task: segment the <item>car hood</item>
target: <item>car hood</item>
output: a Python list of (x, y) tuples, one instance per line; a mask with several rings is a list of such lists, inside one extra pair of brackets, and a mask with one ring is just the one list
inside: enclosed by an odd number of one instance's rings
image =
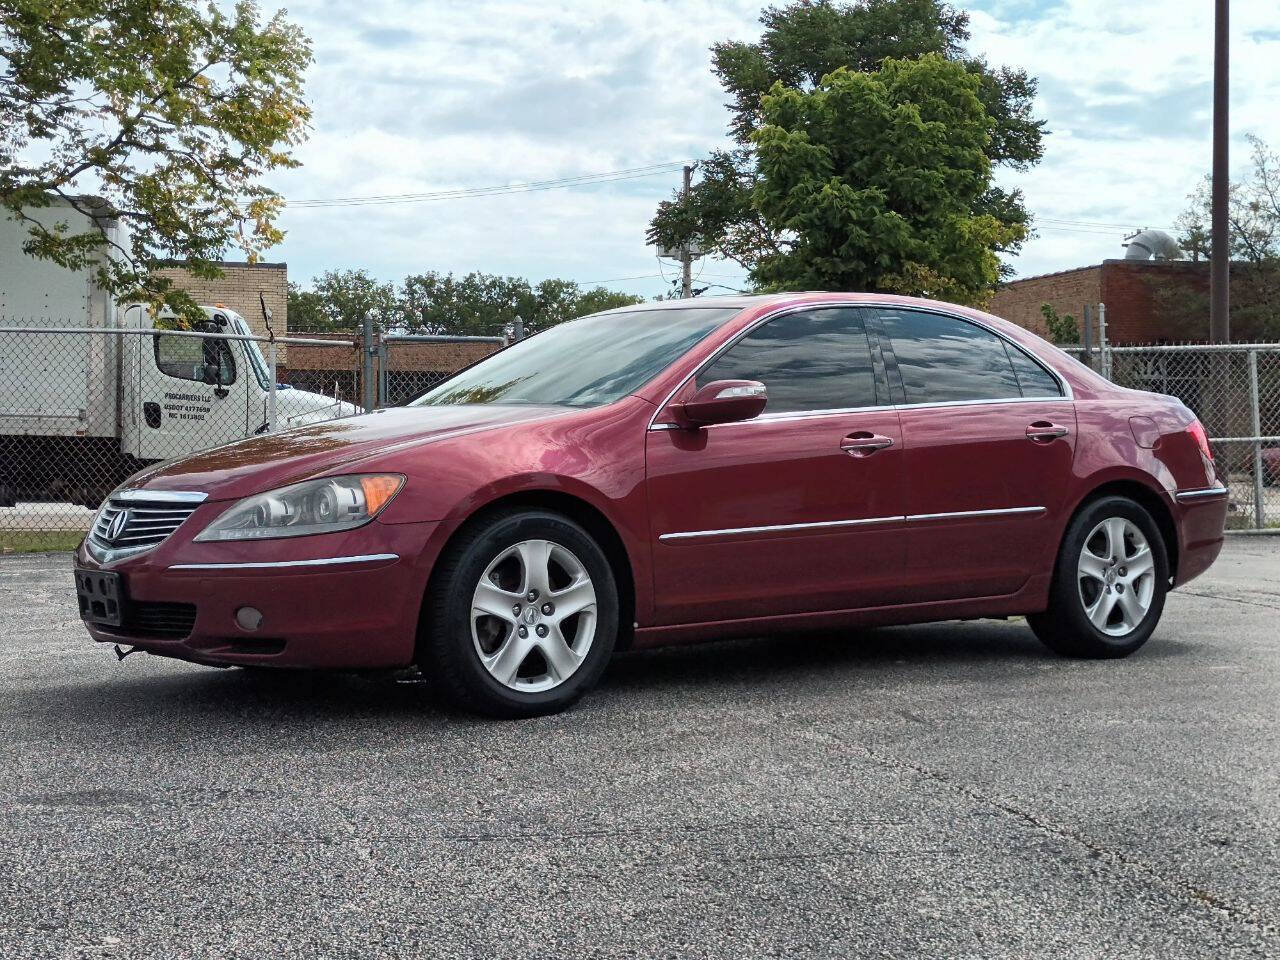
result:
[(131, 479), (129, 489), (205, 491), (210, 501), (239, 498), (326, 473), (369, 457), (469, 433), (562, 416), (572, 412), (566, 408), (540, 406), (460, 405), (393, 408), (242, 440), (148, 468)]

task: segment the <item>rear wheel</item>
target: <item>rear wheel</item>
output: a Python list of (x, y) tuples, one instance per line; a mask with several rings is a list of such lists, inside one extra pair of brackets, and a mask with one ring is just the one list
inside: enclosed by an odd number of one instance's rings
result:
[(1045, 644), (1062, 655), (1085, 658), (1119, 658), (1134, 652), (1149, 638), (1161, 616), (1168, 587), (1168, 555), (1159, 529), (1145, 508), (1124, 497), (1105, 497), (1087, 505), (1071, 520), (1060, 549), (1051, 586), (1049, 607), (1045, 612), (1027, 617), (1032, 629)]
[(585, 530), (564, 516), (544, 511), (518, 510), (493, 516), (462, 535), (443, 555), (429, 590), (419, 660), (424, 674), (458, 705), (477, 712), (504, 717), (523, 717), (555, 712), (572, 704), (598, 680), (613, 650), (617, 633), (618, 601), (615, 581), (605, 554)]

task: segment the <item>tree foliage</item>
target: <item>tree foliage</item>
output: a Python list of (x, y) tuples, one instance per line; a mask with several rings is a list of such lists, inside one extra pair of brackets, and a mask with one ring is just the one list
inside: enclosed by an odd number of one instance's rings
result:
[[(196, 276), (218, 276), (216, 261), (236, 247), (252, 262), (283, 237), (275, 222), (283, 201), (260, 181), (269, 170), (297, 165), (289, 150), (304, 138), (310, 114), (303, 100), (302, 76), (311, 59), (309, 40), (279, 12), (263, 22), (256, 4), (242, 0), (232, 7), (175, 0), (0, 0), (0, 209), (29, 225), (26, 253), (72, 268), (94, 267), (99, 285), (122, 298), (141, 299), (191, 311), (194, 302), (149, 270), (156, 261), (180, 257)], [(65, 220), (47, 228), (25, 211), (50, 205), (56, 197), (84, 215), (116, 217), (127, 226), (127, 240), (112, 247), (100, 226), (78, 232)]]
[(990, 162), (985, 153), (991, 121), (977, 95), (979, 80), (956, 63), (934, 53), (915, 60), (885, 60), (874, 74), (840, 68), (809, 92), (777, 84), (762, 102), (763, 124), (753, 133), (759, 176), (752, 193), (752, 205), (778, 244), (753, 264), (753, 282), (770, 289), (846, 289), (902, 292), (970, 303), (982, 301), (996, 285), (1000, 270), (995, 250), (1016, 240), (1021, 231), (974, 207), (990, 186)]
[[(969, 38), (967, 14), (937, 0), (797, 0), (786, 5), (766, 7), (760, 19), (765, 31), (757, 43), (725, 42), (712, 47), (713, 70), (729, 97), (731, 145), (700, 162), (700, 178), (687, 196), (678, 195), (660, 205), (649, 228), (649, 241), (675, 248), (690, 242), (748, 268), (757, 282), (764, 282), (756, 267), (786, 251), (791, 237), (766, 216), (757, 202), (763, 171), (758, 153), (758, 131), (767, 121), (765, 104), (778, 84), (802, 94), (814, 92), (835, 71), (876, 74), (885, 60), (915, 60), (926, 57), (952, 62), (971, 79), (964, 88), (977, 96), (989, 120), (982, 150), (990, 164), (1024, 170), (1042, 157), (1043, 123), (1031, 114), (1037, 83), (1023, 70), (991, 66), (964, 48)], [(1020, 192), (999, 190), (988, 179), (983, 190), (966, 198), (974, 217), (993, 217), (1001, 227), (996, 252), (1016, 252), (1027, 234), (1028, 218)], [(848, 241), (865, 258), (873, 258), (876, 252), (860, 246), (857, 236)], [(897, 272), (905, 278), (914, 272), (905, 268)], [(950, 118), (936, 117), (935, 122), (948, 123)]]
[(460, 277), (435, 271), (407, 276), (400, 285), (379, 283), (364, 270), (324, 272), (309, 291), (291, 284), (289, 294), (289, 325), (292, 330), (340, 331), (358, 330), (366, 313), (372, 315), (379, 328), (386, 331), (477, 336), (502, 336), (520, 318), (530, 333), (583, 315), (643, 301), (639, 297), (598, 287), (584, 290), (571, 280), (549, 279), (533, 285), (523, 278), (473, 272)]
[(1061, 345), (1076, 344), (1080, 343), (1080, 331), (1075, 317), (1071, 314), (1060, 315), (1052, 304), (1046, 302), (1041, 304), (1040, 311), (1045, 320), (1049, 341), (1054, 344)]
[[(1229, 185), (1228, 234), (1230, 249), (1230, 313), (1233, 339), (1280, 337), (1280, 156), (1258, 137), (1250, 136), (1251, 151), (1249, 168), (1245, 176)], [(1208, 293), (1189, 290), (1183, 285), (1161, 284), (1156, 291), (1157, 300), (1171, 332), (1176, 336), (1200, 338), (1207, 335), (1209, 310)], [(1189, 207), (1176, 221), (1179, 244), (1192, 260), (1209, 259), (1212, 253), (1211, 178), (1207, 175), (1189, 198)]]

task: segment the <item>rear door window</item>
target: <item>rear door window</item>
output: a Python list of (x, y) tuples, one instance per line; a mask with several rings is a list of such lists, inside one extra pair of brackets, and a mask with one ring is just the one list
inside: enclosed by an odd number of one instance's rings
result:
[(873, 307), (876, 322), (887, 337), (900, 375), (907, 404), (935, 403), (1022, 398), (1024, 394), (1003, 339), (975, 324), (952, 317), (921, 311)]
[(699, 387), (717, 380), (754, 380), (764, 383), (769, 394), (765, 414), (871, 407), (888, 400), (878, 396), (871, 351), (864, 323), (857, 308), (832, 308), (790, 312), (767, 322), (752, 331), (698, 374)]
[(1023, 397), (1061, 397), (1063, 392), (1058, 380), (1033, 358), (1014, 344), (1006, 342), (1005, 347), (1013, 366)]

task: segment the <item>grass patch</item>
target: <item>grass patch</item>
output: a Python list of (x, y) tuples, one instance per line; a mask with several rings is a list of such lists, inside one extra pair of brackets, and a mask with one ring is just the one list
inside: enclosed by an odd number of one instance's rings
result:
[(83, 531), (14, 531), (0, 530), (0, 554), (35, 552), (71, 552), (78, 546), (84, 535)]

